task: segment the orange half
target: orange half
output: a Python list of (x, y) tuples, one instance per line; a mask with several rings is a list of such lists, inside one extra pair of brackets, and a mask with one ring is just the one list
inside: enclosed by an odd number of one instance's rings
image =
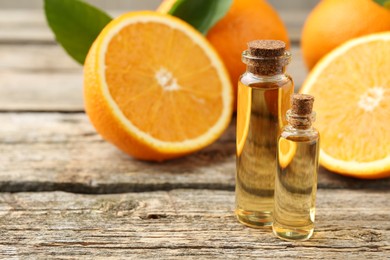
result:
[(317, 113), (317, 119), (316, 126), (321, 134), (320, 164), (335, 172), (360, 178), (378, 178), (390, 176), (390, 32), (361, 37), (350, 41), (337, 48), (326, 56), (317, 64), (308, 77), (300, 92), (315, 95), (314, 109)]
[(97, 130), (103, 137), (127, 153), (137, 158), (158, 161), (178, 157), (198, 150), (212, 143), (221, 135), (228, 125), (232, 114), (232, 89), (226, 69), (213, 48), (202, 35), (189, 25), (174, 17), (146, 11), (125, 14), (114, 20), (105, 28), (96, 40), (87, 57), (84, 74), (84, 92), (86, 112)]

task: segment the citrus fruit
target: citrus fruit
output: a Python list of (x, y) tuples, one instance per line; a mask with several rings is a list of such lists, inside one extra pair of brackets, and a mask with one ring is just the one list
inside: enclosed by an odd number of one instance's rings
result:
[[(237, 91), (237, 84), (239, 77), (246, 69), (241, 60), (241, 54), (247, 47), (247, 42), (258, 39), (268, 39), (283, 40), (289, 48), (289, 40), (286, 28), (275, 10), (264, 0), (234, 0), (232, 5), (225, 17), (220, 20), (207, 34), (207, 38), (217, 51), (227, 67), (232, 83), (234, 92), (236, 97)], [(177, 0), (165, 0), (157, 10), (166, 14)]]
[(353, 38), (373, 33), (385, 31), (390, 31), (390, 10), (380, 5), (372, 0), (322, 0), (313, 10), (308, 17), (304, 25), (301, 38), (301, 48), (306, 65), (310, 69), (314, 66), (319, 59), (327, 53), (344, 42)]
[(327, 168), (335, 172), (360, 178), (377, 178), (390, 176), (390, 51), (390, 32), (365, 36), (347, 42), (325, 56), (313, 69), (302, 87), (301, 92), (313, 95), (317, 98), (313, 108), (317, 113), (317, 120), (315, 124), (321, 135), (320, 163)]
[(126, 153), (140, 159), (160, 161), (181, 156), (198, 150), (210, 144), (220, 136), (231, 120), (233, 96), (228, 74), (222, 62), (213, 48), (204, 37), (189, 25), (174, 17), (153, 12), (146, 11), (127, 13), (115, 19), (105, 27), (94, 43), (86, 59), (84, 70), (84, 95), (86, 111), (91, 121), (99, 133)]

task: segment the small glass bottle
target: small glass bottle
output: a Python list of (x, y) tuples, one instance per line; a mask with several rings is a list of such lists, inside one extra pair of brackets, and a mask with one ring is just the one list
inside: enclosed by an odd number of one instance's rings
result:
[(240, 77), (238, 84), (237, 119), (237, 146), (236, 195), (236, 208), (235, 212), (238, 220), (247, 226), (254, 227), (270, 226), (272, 222), (272, 216), (274, 189), (276, 170), (277, 137), (283, 126), (287, 123), (284, 116), (290, 106), (290, 96), (294, 90), (293, 82), (290, 76), (285, 73), (286, 67), (290, 61), (291, 56), (285, 49), (285, 43), (281, 41), (269, 40), (257, 40), (248, 43), (248, 49), (242, 53), (242, 60), (247, 66), (246, 72)]
[(315, 112), (312, 112), (314, 97), (309, 95), (295, 94), (292, 97), (292, 108), (287, 113), (287, 119), (289, 123), (280, 134), (277, 161), (278, 159), (278, 170), (275, 182), (275, 195), (273, 231), (276, 236), (282, 239), (289, 240), (304, 240), (309, 239), (312, 235), (314, 230), (315, 210), (315, 203), (317, 187), (318, 162), (319, 148), (319, 132), (311, 126), (315, 119)]

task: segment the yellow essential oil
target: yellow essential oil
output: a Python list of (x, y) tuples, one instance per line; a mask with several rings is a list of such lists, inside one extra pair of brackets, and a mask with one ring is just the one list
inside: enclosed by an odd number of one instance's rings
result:
[(285, 73), (285, 69), (290, 60), (290, 54), (285, 51), (285, 44), (280, 41), (253, 41), (248, 44), (249, 49), (243, 53), (243, 60), (247, 65), (247, 70), (240, 78), (238, 85), (237, 130), (237, 160), (236, 183), (236, 215), (239, 221), (247, 226), (254, 227), (268, 226), (272, 224), (272, 214), (274, 203), (274, 187), (277, 164), (276, 158), (277, 150), (277, 138), (282, 128), (286, 123), (284, 116), (290, 106), (290, 96), (293, 92), (293, 83), (291, 77)]
[(278, 170), (275, 182), (275, 194), (273, 231), (275, 235), (282, 239), (289, 240), (304, 240), (309, 239), (312, 235), (314, 230), (315, 212), (315, 203), (317, 187), (318, 164), (319, 144), (319, 132), (310, 125), (314, 121), (315, 115), (312, 109), (314, 99), (312, 96), (295, 94), (292, 99), (292, 109), (288, 111), (287, 116), (289, 125), (285, 127), (280, 135), (278, 143)]

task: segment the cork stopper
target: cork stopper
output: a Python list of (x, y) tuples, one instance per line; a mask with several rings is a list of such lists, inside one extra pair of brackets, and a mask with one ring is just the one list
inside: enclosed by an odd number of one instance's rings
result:
[(315, 113), (311, 110), (313, 109), (314, 97), (310, 95), (304, 94), (293, 94), (291, 97), (291, 109), (287, 113), (287, 117), (289, 124), (295, 128), (300, 129), (306, 129), (310, 128), (312, 123), (315, 119)]
[(258, 75), (270, 76), (283, 73), (285, 69), (285, 66), (289, 63), (290, 59), (290, 54), (286, 52), (286, 45), (283, 41), (277, 40), (255, 40), (247, 43), (249, 49), (245, 51), (243, 55), (243, 60), (247, 65), (247, 71), (252, 73)]
[(247, 43), (249, 50), (249, 54), (256, 57), (276, 57), (284, 55), (286, 47), (286, 45), (283, 41), (277, 40), (255, 40)]
[(310, 95), (304, 94), (293, 94), (291, 97), (291, 109), (294, 114), (302, 116), (309, 115), (312, 113), (313, 105), (314, 101), (314, 97)]

